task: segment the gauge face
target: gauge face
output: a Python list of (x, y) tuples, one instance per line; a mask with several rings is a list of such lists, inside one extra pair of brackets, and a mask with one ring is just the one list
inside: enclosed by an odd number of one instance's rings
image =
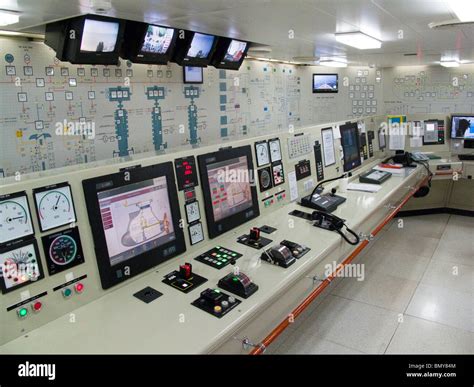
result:
[(263, 168), (258, 171), (259, 182), (260, 186), (260, 192), (262, 192), (267, 190), (272, 187), (272, 182), (270, 166), (266, 168)]
[(266, 141), (262, 141), (264, 142), (259, 142), (255, 143), (255, 149), (257, 162), (257, 166), (259, 167), (269, 163), (270, 162), (269, 155), (268, 145)]
[(2, 244), (16, 239), (30, 235), (34, 233), (26, 195), (27, 194), (21, 193), (19, 194), (14, 194), (3, 197), (0, 201), (0, 244)]
[(77, 252), (77, 246), (75, 240), (71, 237), (67, 235), (60, 235), (53, 240), (49, 248), (49, 256), (52, 262), (58, 265), (63, 266), (68, 264), (74, 260), (76, 256)]
[(76, 221), (75, 213), (70, 186), (66, 184), (66, 185), (51, 186), (46, 189), (44, 188), (40, 188), (34, 191), (35, 200), (41, 229), (42, 231), (46, 231), (58, 227), (69, 224)]
[(186, 208), (187, 222), (190, 223), (200, 219), (200, 214), (198, 201), (196, 201), (186, 204)]
[(19, 287), (43, 278), (39, 256), (35, 241), (28, 241), (7, 250), (3, 249), (0, 253), (0, 275), (2, 291), (5, 293)]
[(78, 228), (76, 227), (42, 237), (43, 246), (49, 274), (52, 275), (60, 272), (84, 262), (81, 243)]
[(193, 225), (189, 226), (189, 232), (191, 245), (201, 242), (204, 238), (202, 226), (200, 222)]
[(273, 162), (282, 160), (280, 143), (279, 139), (272, 139), (274, 140), (269, 140), (270, 154), (272, 163)]
[(274, 186), (276, 186), (284, 183), (285, 180), (284, 175), (283, 166), (280, 162), (279, 164), (273, 165), (273, 180)]

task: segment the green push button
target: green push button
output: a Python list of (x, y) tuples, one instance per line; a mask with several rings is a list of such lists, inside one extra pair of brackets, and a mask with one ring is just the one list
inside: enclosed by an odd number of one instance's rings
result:
[(27, 308), (21, 308), (17, 310), (17, 314), (19, 318), (23, 318), (22, 319), (27, 317), (28, 313), (28, 312)]
[(72, 290), (69, 288), (64, 288), (62, 291), (63, 296), (66, 298), (67, 298), (71, 297), (72, 293)]

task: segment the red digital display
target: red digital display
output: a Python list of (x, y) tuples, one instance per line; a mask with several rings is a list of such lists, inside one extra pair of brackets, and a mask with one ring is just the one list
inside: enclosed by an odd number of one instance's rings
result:
[(195, 160), (194, 156), (187, 156), (189, 157), (179, 158), (175, 160), (175, 165), (176, 175), (178, 186), (178, 190), (185, 190), (183, 189), (194, 187), (198, 185), (198, 181)]

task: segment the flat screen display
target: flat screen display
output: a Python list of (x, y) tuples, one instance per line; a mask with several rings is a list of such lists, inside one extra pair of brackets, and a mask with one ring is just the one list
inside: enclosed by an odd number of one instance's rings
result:
[(155, 178), (99, 192), (97, 194), (104, 234), (111, 266), (132, 258), (145, 252), (156, 248), (175, 239), (175, 232), (173, 224), (166, 176)]
[(361, 164), (360, 147), (358, 130), (356, 122), (351, 124), (342, 125), (340, 126), (341, 138), (341, 143), (343, 148), (344, 160), (344, 171), (349, 171), (356, 167), (360, 166)]
[(244, 42), (236, 40), (232, 40), (228, 48), (224, 57), (224, 61), (233, 63), (241, 61), (242, 58), (245, 52), (246, 47), (248, 42)]
[(313, 93), (338, 93), (338, 74), (313, 74), (313, 86), (312, 84)]
[(119, 22), (112, 22), (89, 19), (85, 18), (80, 49), (80, 51), (84, 53), (111, 52), (115, 51), (119, 29)]
[(453, 115), (451, 118), (451, 138), (464, 139), (474, 139), (474, 115)]
[(186, 56), (189, 58), (206, 59), (208, 58), (212, 49), (214, 43), (215, 37), (211, 35), (208, 35), (199, 33), (195, 33), (192, 40), (191, 44)]
[(247, 161), (247, 157), (243, 156), (237, 158), (207, 165), (207, 174), (212, 204), (212, 209), (215, 221), (219, 221), (228, 217), (246, 210), (253, 206), (250, 183), (249, 167)]
[(187, 84), (202, 84), (203, 82), (203, 71), (202, 67), (187, 66), (183, 66), (183, 82)]
[(174, 29), (151, 25), (148, 25), (143, 42), (141, 49), (141, 52), (145, 53), (158, 54), (166, 54), (170, 47), (174, 34)]

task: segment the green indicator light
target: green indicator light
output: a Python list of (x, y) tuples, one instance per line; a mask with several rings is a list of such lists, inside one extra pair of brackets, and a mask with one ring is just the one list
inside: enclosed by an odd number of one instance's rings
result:
[(28, 312), (26, 308), (21, 308), (18, 313), (21, 318), (22, 316), (22, 318), (27, 316)]
[(238, 254), (233, 253), (232, 252), (232, 256), (234, 257)]
[(70, 297), (72, 293), (72, 290), (68, 288), (67, 287), (64, 291), (64, 293), (63, 293), (65, 297)]
[(215, 264), (220, 265), (222, 264), (222, 262), (218, 262)]
[(234, 276), (233, 279), (234, 282), (238, 282), (240, 280), (238, 278)]

